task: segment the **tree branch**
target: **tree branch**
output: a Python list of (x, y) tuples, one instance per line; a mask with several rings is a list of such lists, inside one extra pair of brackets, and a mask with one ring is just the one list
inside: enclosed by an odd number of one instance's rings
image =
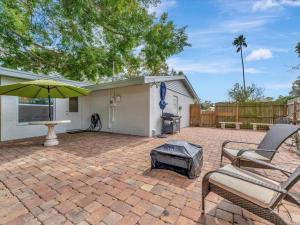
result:
[[(33, 46), (40, 48), (50, 53), (57, 55), (61, 55), (63, 53), (59, 52), (58, 52), (52, 49), (49, 49), (39, 44), (32, 41), (30, 41)], [(15, 31), (10, 30), (10, 32), (11, 32), (17, 36), (18, 37), (26, 41), (28, 41), (28, 39), (22, 35), (18, 33)]]

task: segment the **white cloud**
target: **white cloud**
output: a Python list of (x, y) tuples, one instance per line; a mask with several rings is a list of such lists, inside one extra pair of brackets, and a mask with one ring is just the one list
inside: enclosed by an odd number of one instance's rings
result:
[(218, 7), (222, 14), (223, 13), (231, 12), (238, 13), (248, 13), (250, 8), (252, 7), (253, 0), (242, 0), (244, 1), (238, 0), (224, 0), (213, 1), (214, 4), (215, 2), (215, 6)]
[(283, 5), (295, 7), (299, 7), (300, 5), (300, 0), (283, 0), (281, 1)]
[(159, 16), (164, 12), (165, 12), (170, 8), (175, 7), (177, 3), (176, 4), (176, 0), (162, 0), (158, 5), (154, 7), (150, 7), (148, 10), (149, 13), (156, 13), (157, 16)]
[(189, 33), (189, 37), (192, 38), (196, 38), (198, 39), (200, 35), (203, 39), (203, 35), (229, 34), (245, 32), (249, 32), (250, 30), (254, 30), (262, 28), (265, 25), (273, 21), (275, 17), (271, 16), (261, 16), (257, 17), (251, 17), (241, 18), (237, 20), (235, 19), (231, 20), (227, 20), (220, 22), (215, 25), (213, 24), (206, 28), (195, 30)]
[[(214, 62), (198, 62), (194, 60), (186, 60), (178, 58), (172, 58), (167, 61), (167, 62), (170, 68), (172, 68), (178, 71), (182, 71), (186, 73), (191, 73), (212, 74), (220, 74), (220, 75), (224, 74), (237, 73), (241, 72), (241, 67), (240, 62), (239, 62), (235, 60), (227, 60), (223, 59), (219, 60), (214, 60)], [(251, 67), (245, 67), (245, 72), (249, 74), (258, 74), (265, 73), (264, 71)]]
[(253, 10), (255, 11), (262, 10), (266, 10), (272, 8), (279, 7), (280, 5), (278, 1), (268, 0), (260, 0), (256, 2), (255, 2), (253, 6)]
[(266, 84), (265, 87), (266, 89), (273, 90), (289, 89), (293, 86), (292, 85), (291, 83), (274, 83), (272, 84)]
[[(249, 68), (245, 68), (245, 73), (253, 74), (257, 74), (266, 73), (264, 71), (251, 67), (247, 67)], [(240, 68), (239, 70), (241, 70)]]
[(271, 9), (279, 8), (288, 6), (291, 7), (300, 7), (300, 0), (257, 0), (253, 5), (253, 10), (256, 11), (263, 11)]
[(257, 49), (252, 51), (246, 58), (246, 61), (253, 61), (267, 59), (272, 58), (272, 53), (270, 49), (266, 49), (260, 48), (262, 49)]
[(273, 52), (285, 53), (289, 52), (289, 49), (288, 48), (276, 47), (272, 47), (269, 49)]
[(269, 20), (269, 18), (265, 17), (261, 17), (259, 18), (250, 18), (243, 21), (244, 20), (238, 20), (228, 21), (223, 24), (224, 31), (225, 30), (229, 31), (232, 33), (236, 33), (246, 31), (250, 31), (248, 30), (253, 29), (261, 27), (266, 24)]

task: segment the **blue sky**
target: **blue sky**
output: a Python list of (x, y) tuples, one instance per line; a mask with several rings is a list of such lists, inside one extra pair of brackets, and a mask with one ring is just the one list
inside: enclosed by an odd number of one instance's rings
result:
[(152, 10), (159, 14), (163, 11), (167, 11), (170, 18), (179, 26), (188, 25), (187, 31), (192, 47), (186, 48), (184, 52), (170, 58), (167, 62), (171, 68), (184, 71), (187, 75), (201, 99), (215, 102), (229, 100), (227, 93), (236, 81), (242, 83), (241, 61), (232, 44), (233, 39), (240, 34), (246, 36), (248, 47), (245, 51), (246, 84), (253, 83), (265, 89), (265, 96), (277, 97), (281, 95), (287, 95), (291, 87), (291, 83), (300, 74), (290, 69), (300, 61), (295, 52), (295, 46), (300, 40), (300, 0), (163, 0), (160, 6)]

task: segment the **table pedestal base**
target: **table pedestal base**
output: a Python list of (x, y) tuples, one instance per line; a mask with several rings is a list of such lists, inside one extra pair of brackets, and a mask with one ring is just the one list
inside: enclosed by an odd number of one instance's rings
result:
[(71, 123), (70, 122), (72, 121), (68, 120), (61, 120), (57, 121), (39, 121), (29, 122), (30, 125), (43, 125), (47, 126), (48, 130), (48, 131), (45, 142), (44, 141), (44, 146), (47, 147), (51, 146), (55, 146), (59, 144), (59, 142), (56, 135), (55, 130), (55, 126), (59, 124)]
[(47, 124), (48, 130), (48, 131), (45, 142), (44, 141), (44, 146), (48, 147), (58, 145), (59, 143), (59, 142), (56, 135), (55, 130), (54, 128), (56, 124)]

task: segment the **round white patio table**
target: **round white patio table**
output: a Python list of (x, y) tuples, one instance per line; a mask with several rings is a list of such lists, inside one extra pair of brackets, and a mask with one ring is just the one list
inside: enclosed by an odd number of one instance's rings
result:
[(60, 120), (58, 121), (41, 121), (29, 122), (29, 125), (44, 125), (48, 127), (48, 131), (47, 135), (45, 139), (44, 146), (48, 147), (50, 146), (54, 146), (59, 144), (59, 142), (57, 138), (57, 136), (55, 132), (55, 126), (59, 124), (71, 123), (71, 120)]

